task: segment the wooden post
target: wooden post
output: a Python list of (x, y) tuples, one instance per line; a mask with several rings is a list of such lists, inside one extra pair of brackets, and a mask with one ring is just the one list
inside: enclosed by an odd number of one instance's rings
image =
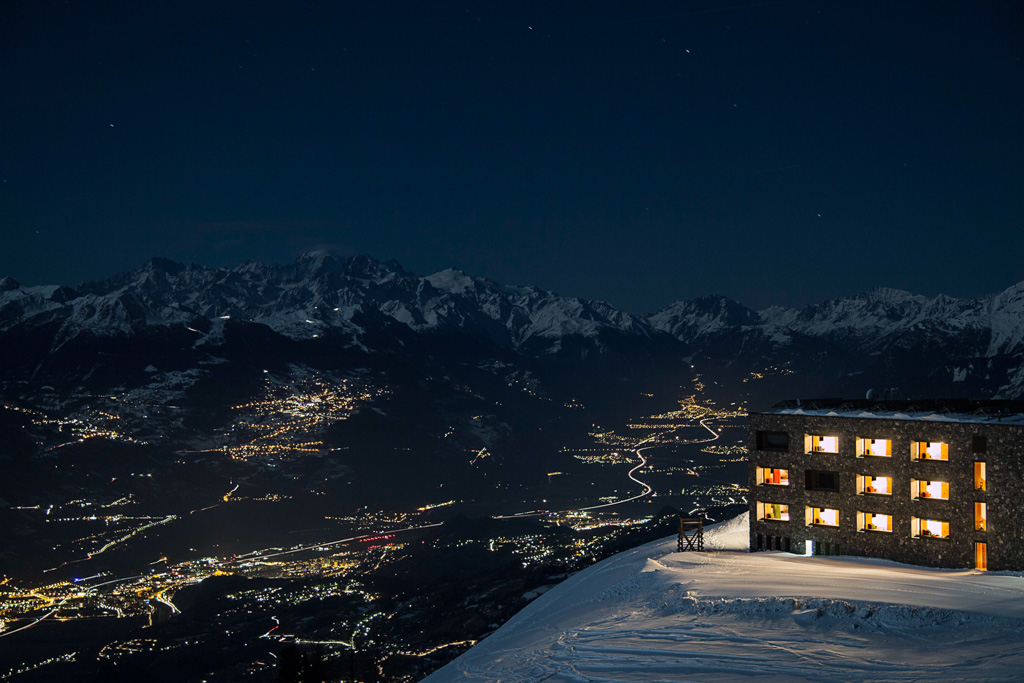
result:
[(703, 525), (703, 518), (680, 518), (677, 548), (679, 552), (692, 551), (704, 551)]

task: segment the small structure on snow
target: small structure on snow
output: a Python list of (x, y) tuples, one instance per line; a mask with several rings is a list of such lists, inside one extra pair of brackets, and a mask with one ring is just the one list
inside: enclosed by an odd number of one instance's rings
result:
[(677, 547), (678, 552), (693, 551), (703, 551), (704, 547), (703, 518), (680, 518)]

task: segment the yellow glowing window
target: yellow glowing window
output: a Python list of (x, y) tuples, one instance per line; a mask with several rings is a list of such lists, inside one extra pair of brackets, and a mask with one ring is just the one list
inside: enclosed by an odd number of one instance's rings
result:
[(835, 509), (813, 507), (808, 509), (810, 513), (810, 523), (814, 525), (839, 527), (839, 511)]
[(912, 480), (912, 498), (920, 498), (942, 500), (948, 500), (949, 496), (949, 487), (948, 482), (924, 480)]
[(805, 452), (830, 453), (838, 453), (838, 437), (831, 436), (805, 435)]
[(986, 503), (980, 502), (975, 502), (975, 530), (982, 531), (987, 531), (987, 507)]
[(974, 489), (983, 491), (986, 490), (986, 462), (974, 462)]
[(892, 444), (891, 440), (885, 439), (857, 438), (856, 443), (856, 455), (861, 456), (892, 457)]
[(759, 520), (776, 521), (789, 521), (789, 506), (785, 504), (772, 503), (768, 502), (757, 502), (757, 514)]
[(945, 538), (949, 536), (949, 524), (945, 521), (929, 519), (920, 519), (916, 517), (912, 519), (912, 532), (915, 537)]
[(757, 483), (760, 485), (770, 485), (789, 486), (789, 477), (788, 470), (776, 468), (762, 468), (757, 468)]
[(944, 461), (948, 461), (948, 444), (941, 442), (913, 442), (911, 452), (912, 459)]
[(857, 512), (857, 525), (858, 531), (867, 531), (892, 532), (892, 516), (887, 514), (864, 512)]
[(975, 542), (975, 568), (982, 571), (987, 570), (987, 544), (983, 542)]
[(882, 476), (858, 475), (857, 480), (857, 493), (884, 495), (892, 495), (892, 477)]

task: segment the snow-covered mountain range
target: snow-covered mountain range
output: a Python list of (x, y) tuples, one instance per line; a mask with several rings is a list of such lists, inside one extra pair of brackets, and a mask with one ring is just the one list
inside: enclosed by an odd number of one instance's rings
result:
[(671, 333), (682, 341), (691, 341), (715, 332), (742, 327), (759, 327), (776, 333), (780, 329), (799, 334), (854, 345), (866, 350), (880, 350), (901, 336), (923, 332), (949, 337), (966, 334), (976, 335), (984, 341), (984, 348), (976, 347), (977, 354), (984, 357), (1016, 352), (1024, 346), (1024, 281), (996, 295), (974, 299), (961, 299), (940, 295), (932, 299), (900, 290), (880, 287), (872, 291), (795, 309), (775, 306), (756, 312), (724, 297), (709, 297), (675, 302), (645, 319), (655, 327)]
[(886, 288), (796, 309), (773, 307), (757, 312), (721, 296), (677, 301), (650, 315), (629, 314), (603, 302), (562, 296), (530, 286), (507, 286), (449, 268), (424, 277), (405, 271), (396, 261), (380, 261), (364, 256), (340, 260), (324, 252), (311, 252), (286, 265), (247, 262), (233, 269), (211, 268), (156, 259), (136, 270), (72, 287), (57, 285), (23, 287), (10, 278), (0, 279), (0, 335), (29, 335), (55, 351), (71, 340), (127, 337), (160, 328), (185, 329), (196, 335), (194, 344), (217, 344), (226, 322), (231, 320), (263, 326), (290, 340), (330, 339), (357, 350), (374, 351), (381, 337), (456, 333), (528, 357), (597, 353), (639, 345), (677, 348), (680, 353), (742, 362), (746, 355), (768, 363), (774, 358), (830, 357), (857, 360), (843, 370), (854, 373), (880, 363), (891, 373), (904, 353), (942, 367), (953, 381), (965, 381), (972, 371), (990, 393), (1008, 397), (1024, 393), (1024, 282), (987, 298), (958, 299), (943, 295), (931, 298)]
[(83, 333), (104, 336), (128, 335), (144, 326), (188, 324), (198, 319), (214, 320), (235, 318), (265, 326), (291, 339), (312, 339), (327, 335), (346, 336), (359, 345), (367, 328), (378, 322), (396, 323), (418, 333), (455, 330), (485, 339), (502, 347), (541, 353), (558, 351), (560, 339), (568, 336), (595, 337), (605, 330), (645, 336), (655, 332), (642, 318), (616, 309), (605, 303), (560, 296), (532, 287), (509, 287), (450, 268), (424, 277), (407, 272), (396, 262), (361, 257), (339, 260), (324, 252), (310, 252), (288, 265), (247, 262), (233, 269), (217, 269), (153, 259), (142, 268), (98, 282), (83, 283), (74, 289), (63, 286), (22, 287), (8, 277), (0, 281), (0, 331), (19, 325), (57, 325), (55, 339), (59, 342)]

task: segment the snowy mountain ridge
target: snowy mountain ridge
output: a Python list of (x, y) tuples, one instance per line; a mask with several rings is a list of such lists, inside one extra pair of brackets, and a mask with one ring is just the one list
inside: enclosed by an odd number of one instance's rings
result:
[(292, 264), (282, 265), (247, 262), (233, 269), (215, 269), (154, 259), (142, 268), (97, 282), (84, 283), (76, 289), (49, 286), (23, 287), (7, 277), (0, 286), (0, 331), (21, 324), (58, 324), (58, 340), (86, 332), (101, 336), (128, 334), (143, 326), (187, 324), (196, 319), (236, 318), (265, 325), (292, 339), (312, 339), (330, 333), (360, 337), (365, 319), (385, 318), (417, 332), (456, 330), (482, 337), (499, 345), (519, 350), (534, 344), (542, 353), (567, 334), (592, 338), (607, 330), (648, 335), (655, 333), (641, 317), (619, 311), (608, 304), (561, 296), (532, 287), (507, 287), (451, 269), (423, 277), (408, 273), (395, 261), (381, 262), (364, 256), (340, 260), (324, 252), (309, 252)]
[(700, 354), (770, 363), (782, 358), (821, 358), (825, 364), (852, 357), (861, 363), (898, 356), (928, 357), (932, 366), (912, 370), (966, 378), (968, 367), (1005, 397), (1024, 394), (1024, 282), (992, 296), (964, 300), (942, 295), (930, 298), (887, 287), (795, 309), (775, 306), (757, 312), (725, 297), (713, 296), (677, 301), (650, 315), (629, 314), (603, 302), (563, 296), (534, 287), (504, 285), (451, 268), (425, 276), (410, 273), (395, 261), (381, 261), (365, 256), (343, 259), (315, 250), (288, 264), (246, 262), (232, 269), (185, 265), (157, 257), (141, 268), (73, 288), (59, 285), (23, 287), (10, 278), (0, 279), (0, 334), (35, 329), (53, 352), (74, 338), (121, 338), (165, 327), (190, 331), (197, 346), (220, 343), (226, 321), (261, 325), (287, 338), (302, 341), (331, 338), (351, 347), (368, 351), (396, 334), (458, 334), (527, 356), (539, 357), (568, 352), (582, 356), (615, 348), (677, 348), (682, 355)]
[(881, 288), (853, 296), (810, 305), (798, 310), (780, 307), (770, 307), (759, 312), (761, 319), (807, 335), (833, 339), (852, 337), (869, 349), (878, 349), (897, 336), (911, 332), (930, 329), (934, 334), (948, 336), (964, 332), (975, 332), (988, 338), (984, 350), (978, 355), (991, 356), (1019, 351), (1024, 343), (1024, 283), (1019, 283), (993, 296), (974, 299), (958, 299), (941, 294), (932, 299), (900, 290)]
[(693, 299), (676, 301), (648, 316), (647, 320), (653, 327), (670, 333), (681, 341), (692, 342), (703, 336), (729, 328), (760, 325), (763, 321), (759, 314), (732, 300), (718, 296), (707, 296)]

